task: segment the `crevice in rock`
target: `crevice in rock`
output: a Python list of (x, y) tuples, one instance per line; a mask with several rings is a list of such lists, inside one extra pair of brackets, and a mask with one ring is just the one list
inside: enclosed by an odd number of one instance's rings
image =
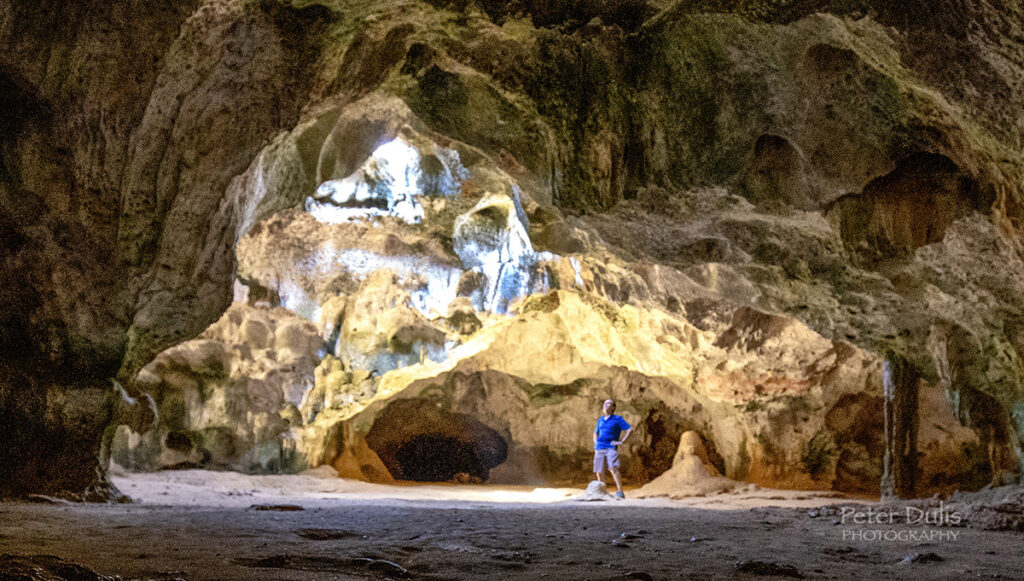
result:
[(988, 456), (979, 462), (986, 473), (985, 483), (997, 485), (1019, 482), (1019, 466), (1018, 461), (1019, 451), (1015, 450), (1014, 434), (1009, 422), (1009, 414), (997, 399), (981, 391), (965, 385), (956, 391), (955, 396), (960, 420), (966, 426), (976, 430), (980, 443), (980, 452)]
[(857, 493), (878, 494), (883, 468), (882, 458), (885, 450), (885, 439), (884, 404), (882, 398), (862, 393), (844, 394), (829, 410), (825, 417), (825, 425), (836, 444), (835, 476), (831, 487), (839, 491)]
[(647, 469), (646, 471), (656, 475), (663, 473), (671, 467), (673, 458), (678, 447), (679, 439), (684, 430), (677, 416), (663, 405), (657, 405), (649, 411), (642, 424), (649, 438), (649, 443), (638, 452), (638, 456)]
[(748, 195), (754, 202), (771, 207), (794, 207), (800, 209), (812, 209), (816, 206), (811, 198), (806, 176), (804, 157), (794, 143), (782, 135), (764, 134), (756, 139), (747, 160), (742, 179), (742, 184)]
[[(264, 307), (271, 308), (281, 306), (281, 297), (276, 289), (261, 285), (259, 281), (254, 278), (245, 277), (244, 275), (236, 275), (237, 286), (242, 288), (236, 288), (236, 302), (240, 292), (244, 297), (244, 302), (253, 307)], [(256, 227), (261, 226), (258, 223)]]
[(406, 44), (408, 38), (416, 31), (412, 24), (401, 24), (389, 30), (381, 39), (379, 35), (360, 32), (346, 51), (340, 74), (334, 81), (330, 89), (330, 93), (347, 92), (358, 98), (367, 94), (382, 83), (393, 68), (403, 61), (407, 52)]
[[(952, 321), (940, 320), (933, 324), (928, 342), (928, 350), (954, 417), (961, 425), (973, 430), (977, 440), (963, 450), (968, 466), (961, 467), (959, 476), (951, 470), (940, 471), (931, 478), (936, 484), (958, 485), (959, 490), (975, 490), (988, 484), (999, 485), (1010, 482), (1020, 482), (1020, 441), (1010, 413), (1005, 403), (984, 389), (992, 389), (987, 377), (990, 362), (982, 355), (983, 347), (976, 335), (960, 324)], [(1018, 332), (1016, 323), (1009, 323), (1005, 331), (1012, 343)]]
[(180, 452), (187, 452), (191, 451), (194, 445), (191, 439), (186, 433), (179, 431), (170, 431), (165, 438), (165, 446), (172, 450)]
[[(680, 439), (683, 433), (689, 431), (704, 431), (704, 426), (694, 418), (682, 416), (661, 402), (654, 404), (639, 425), (635, 426), (639, 434), (646, 434), (649, 441), (634, 451), (639, 463), (632, 463), (628, 476), (637, 481), (649, 481), (666, 472), (671, 468), (679, 447)], [(721, 473), (725, 473), (725, 463), (713, 441), (707, 440), (705, 446), (709, 462)]]

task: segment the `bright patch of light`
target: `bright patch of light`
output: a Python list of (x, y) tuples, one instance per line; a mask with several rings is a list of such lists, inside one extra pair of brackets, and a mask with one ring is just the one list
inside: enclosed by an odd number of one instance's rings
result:
[[(468, 175), (456, 151), (437, 147), (420, 149), (400, 137), (378, 147), (360, 169), (345, 178), (324, 182), (306, 202), (306, 209), (320, 222), (339, 223), (392, 215), (409, 223), (418, 223), (427, 217), (420, 199), (424, 196), (455, 196)], [(517, 299), (549, 289), (548, 277), (539, 262), (557, 258), (549, 253), (536, 253), (529, 239), (527, 217), (519, 200), (519, 189), (513, 185), (512, 195), (492, 194), (481, 200), (474, 209), (456, 220), (454, 246), (464, 268), (482, 274), (485, 283), (472, 294), (471, 300), (477, 309), (506, 314), (510, 304)], [(325, 262), (323, 255), (317, 261), (343, 265), (359, 277), (381, 268), (391, 268), (405, 278), (418, 275), (427, 281), (410, 292), (411, 306), (430, 318), (446, 314), (448, 306), (455, 298), (462, 269), (423, 263), (413, 257), (386, 257), (360, 250), (335, 251)]]
[(465, 487), (458, 487), (455, 492), (457, 498), (476, 501), (499, 503), (549, 503), (565, 501), (573, 497), (579, 491), (568, 489), (542, 488), (535, 488), (530, 491), (515, 488)]
[[(322, 223), (335, 224), (350, 222), (377, 217), (396, 215), (388, 211), (375, 208), (362, 208), (340, 207), (329, 204), (319, 204), (315, 202), (307, 201), (307, 211)], [(419, 221), (422, 217), (418, 219), (405, 221), (414, 223)], [(406, 217), (398, 216), (404, 220)]]
[(505, 195), (493, 194), (483, 198), (471, 211), (457, 218), (453, 243), (454, 249), (465, 267), (483, 274), (486, 285), (474, 299), (474, 306), (480, 309), (504, 314), (514, 300), (532, 294), (549, 290), (547, 275), (540, 266), (541, 260), (555, 258), (548, 253), (538, 253), (534, 251), (522, 218), (523, 212), (516, 200)]
[[(328, 180), (319, 186), (315, 194), (306, 200), (305, 208), (318, 220), (327, 223), (342, 223), (360, 219), (385, 216), (396, 217), (408, 223), (420, 223), (425, 217), (425, 211), (418, 198), (422, 196), (453, 196), (458, 192), (462, 181), (468, 174), (461, 164), (457, 152), (440, 148), (425, 154), (401, 138), (397, 138), (378, 147), (360, 169), (343, 179)], [(431, 160), (426, 167), (422, 167), (425, 159)]]
[(581, 275), (581, 265), (579, 260), (575, 257), (569, 257), (570, 264), (571, 264), (574, 271), (575, 285), (580, 288), (584, 288), (584, 282)]
[(281, 302), (281, 306), (289, 310), (310, 321), (318, 321), (321, 309), (319, 304), (306, 293), (302, 286), (286, 279), (277, 286)]
[[(301, 263), (302, 271), (313, 277), (323, 279), (345, 270), (359, 280), (381, 269), (389, 269), (403, 279), (407, 288), (412, 286), (409, 305), (428, 318), (434, 318), (446, 315), (449, 304), (456, 299), (459, 281), (464, 271), (456, 267), (436, 263), (424, 258), (413, 256), (386, 256), (361, 249), (340, 249), (330, 246), (322, 246)], [(285, 280), (277, 284), (283, 306), (314, 322), (318, 320), (320, 308), (298, 284)], [(426, 358), (436, 360), (442, 355), (432, 347), (426, 351)], [(417, 358), (403, 356), (402, 360), (418, 362)], [(334, 328), (327, 328), (327, 335), (332, 333)]]
[(427, 285), (411, 292), (411, 298), (414, 308), (428, 317), (447, 314), (448, 307), (456, 297), (458, 286), (462, 271), (458, 269), (449, 267), (435, 267), (419, 273), (427, 275)]
[(415, 276), (425, 282), (410, 293), (411, 306), (429, 318), (446, 315), (449, 304), (456, 298), (457, 289), (462, 270), (458, 268), (432, 262), (413, 256), (385, 256), (360, 249), (348, 249), (342, 250), (322, 249), (319, 253), (320, 261), (330, 264), (335, 271), (337, 265), (343, 266), (350, 272), (360, 278), (383, 268), (391, 269), (402, 278), (408, 279)]

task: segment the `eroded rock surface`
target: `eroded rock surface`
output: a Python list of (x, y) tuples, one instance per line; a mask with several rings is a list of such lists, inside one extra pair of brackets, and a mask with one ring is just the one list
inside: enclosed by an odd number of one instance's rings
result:
[(294, 444), (290, 439), (290, 428), (303, 423), (298, 407), (313, 386), (313, 374), (322, 344), (314, 326), (286, 309), (258, 308), (238, 303), (198, 338), (184, 343), (162, 353), (139, 374), (137, 385), (155, 398), (160, 413), (156, 427), (141, 434), (122, 428), (114, 442), (113, 459), (125, 468), (147, 470), (166, 468), (205, 467), (257, 472), (290, 470), (294, 462)]
[[(567, 3), (365, 3), (198, 0), (154, 3), (138, 16), (109, 1), (85, 8), (54, 3), (0, 4), (0, 203), (3, 238), (0, 388), (0, 493), (103, 491), (104, 433), (129, 419), (141, 431), (145, 414), (125, 411), (127, 398), (154, 397), (160, 414), (154, 431), (117, 436), (114, 455), (135, 468), (199, 465), (258, 471), (333, 465), (345, 476), (382, 480), (420, 474), (406, 457), (434, 457), (438, 445), (455, 445), (462, 459), (431, 476), (513, 482), (578, 481), (586, 475), (595, 402), (615, 396), (639, 433), (625, 454), (624, 473), (638, 483), (668, 471), (682, 434), (693, 429), (705, 439), (710, 464), (728, 478), (770, 485), (875, 492), (881, 479), (884, 424), (880, 370), (885, 359), (904, 361), (918, 379), (915, 494), (1020, 481), (1024, 394), (1024, 192), (1021, 159), (1024, 60), (1016, 49), (1024, 23), (1021, 7), (999, 2), (843, 2), (632, 2), (613, 8)], [(440, 422), (459, 427), (446, 432), (408, 428)]]

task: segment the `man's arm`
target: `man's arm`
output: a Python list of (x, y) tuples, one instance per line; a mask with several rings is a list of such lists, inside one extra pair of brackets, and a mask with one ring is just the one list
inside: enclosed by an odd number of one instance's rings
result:
[(632, 432), (632, 428), (627, 428), (620, 440), (611, 443), (614, 445), (619, 445), (624, 444)]

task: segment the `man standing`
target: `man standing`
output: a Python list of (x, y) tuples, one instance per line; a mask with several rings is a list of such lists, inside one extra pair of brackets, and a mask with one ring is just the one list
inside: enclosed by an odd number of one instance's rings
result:
[[(613, 414), (616, 408), (615, 400), (607, 399), (603, 405), (604, 415), (598, 418), (593, 438), (595, 451), (594, 462), (594, 470), (597, 480), (604, 483), (602, 474), (606, 468), (612, 475), (617, 487), (616, 498), (625, 499), (619, 469), (620, 465), (617, 452), (617, 446), (624, 443), (631, 433), (632, 428), (621, 416)], [(624, 435), (621, 430), (625, 430)]]

